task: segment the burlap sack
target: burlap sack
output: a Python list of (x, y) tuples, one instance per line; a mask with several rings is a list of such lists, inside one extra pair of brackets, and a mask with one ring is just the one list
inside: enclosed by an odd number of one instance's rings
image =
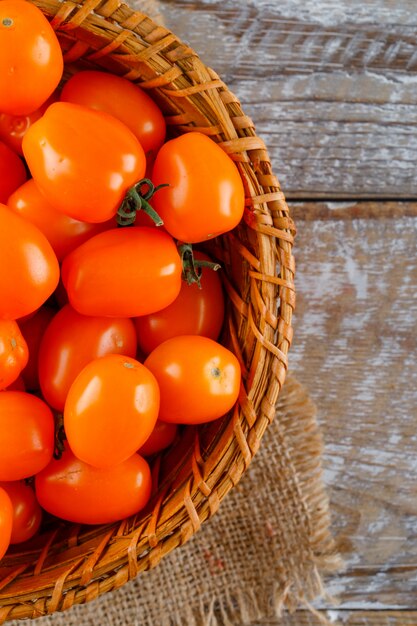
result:
[(121, 589), (83, 606), (76, 606), (66, 612), (37, 620), (37, 626), (87, 626), (95, 624), (118, 626), (238, 626), (263, 618), (280, 616), (284, 608), (310, 607), (312, 599), (324, 593), (321, 574), (339, 568), (340, 562), (329, 529), (329, 509), (321, 478), (322, 441), (315, 418), (315, 408), (304, 388), (290, 375), (280, 396), (275, 420), (263, 438), (261, 448), (241, 482), (224, 500), (219, 511), (187, 545), (174, 551), (153, 570), (145, 573)]

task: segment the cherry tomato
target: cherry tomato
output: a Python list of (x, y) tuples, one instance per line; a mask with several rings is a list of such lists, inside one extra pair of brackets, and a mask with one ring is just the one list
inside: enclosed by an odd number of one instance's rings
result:
[(24, 115), (32, 112), (39, 108), (56, 88), (62, 76), (63, 68), (63, 59), (60, 45), (54, 31), (46, 18), (36, 6), (29, 2), (21, 0), (1, 0), (0, 5), (0, 111), (13, 115)]
[(175, 238), (184, 242), (193, 243), (205, 241), (232, 229), (239, 223), (243, 215), (245, 199), (243, 184), (236, 166), (230, 158), (213, 140), (198, 132), (189, 132), (164, 144), (156, 157), (152, 177), (154, 185), (169, 184), (157, 192), (152, 200), (153, 206), (164, 222), (166, 230)]
[(51, 411), (45, 402), (34, 396), (26, 393), (15, 391), (5, 391), (0, 394), (0, 481), (14, 481), (32, 476), (42, 469), (50, 462), (54, 449), (54, 419)]
[(54, 309), (44, 306), (37, 311), (33, 317), (23, 322), (19, 322), (20, 329), (29, 349), (29, 357), (28, 362), (22, 373), (24, 383), (27, 389), (31, 391), (37, 391), (40, 389), (38, 371), (38, 356), (41, 340), (49, 324), (56, 313)]
[[(201, 289), (196, 283), (189, 285), (183, 280), (180, 293), (174, 302), (166, 308), (157, 312), (144, 316), (135, 318), (139, 346), (145, 354), (149, 354), (161, 343), (175, 336), (182, 335), (201, 335), (216, 340), (220, 333), (224, 317), (224, 300), (220, 277), (218, 273), (208, 268), (202, 268)], [(194, 256), (196, 260), (212, 261), (207, 255), (195, 251)]]
[(171, 339), (158, 346), (145, 361), (145, 365), (155, 376), (160, 387), (161, 401), (159, 419), (163, 421), (181, 424), (196, 424), (212, 421), (226, 414), (234, 405), (239, 395), (241, 375), (239, 362), (233, 353), (218, 343), (208, 338), (199, 336), (179, 336)]
[(33, 537), (39, 529), (42, 519), (42, 511), (33, 489), (22, 481), (15, 481), (11, 482), (0, 482), (0, 488), (4, 489), (10, 498), (13, 510), (12, 530), (10, 544), (16, 544), (22, 543)]
[(11, 320), (0, 320), (0, 390), (8, 387), (16, 380), (28, 361), (29, 354), (27, 344), (17, 323)]
[(1, 560), (9, 547), (12, 529), (13, 511), (12, 505), (9, 497), (5, 490), (0, 487), (0, 560)]
[(53, 292), (58, 284), (59, 274), (59, 265), (54, 252), (46, 238), (37, 228), (13, 212), (4, 205), (0, 204), (0, 267), (4, 268), (0, 275), (0, 319), (17, 319), (35, 311), (44, 303)]
[(178, 429), (177, 425), (175, 424), (163, 422), (158, 420), (156, 423), (155, 427), (151, 434), (144, 444), (140, 447), (139, 452), (142, 455), (146, 457), (161, 451), (171, 445), (175, 439)]
[(96, 71), (81, 71), (72, 76), (64, 86), (61, 95), (61, 101), (71, 102), (85, 106), (108, 113), (121, 121), (130, 129), (140, 142), (148, 158), (159, 150), (164, 141), (166, 132), (166, 125), (161, 111), (151, 98), (138, 86), (126, 79), (113, 74)]
[(102, 468), (114, 466), (124, 461), (134, 454), (149, 437), (155, 426), (159, 409), (159, 388), (154, 376), (146, 367), (134, 359), (119, 355), (109, 355), (90, 362), (80, 373), (71, 386), (67, 396), (64, 411), (64, 426), (69, 446), (76, 456), (83, 461), (95, 467)]
[(44, 397), (49, 404), (59, 411), (63, 411), (68, 392), (76, 377), (87, 364), (95, 359), (110, 354), (121, 354), (132, 357), (136, 356), (136, 335), (134, 325), (131, 319), (121, 318), (87, 317), (76, 312), (70, 305), (65, 305), (54, 317), (44, 333), (39, 350), (38, 369), (41, 390)]
[(26, 115), (11, 115), (4, 113), (0, 113), (0, 140), (2, 141), (17, 154), (23, 156), (22, 143), (24, 135), (32, 124), (39, 119), (40, 119), (50, 105), (57, 100), (57, 94), (54, 93), (37, 109), (31, 113)]
[(25, 168), (23, 163), (16, 153), (4, 143), (0, 141), (0, 202), (4, 204), (7, 202), (9, 196), (21, 185), (25, 182), (27, 177)]
[(18, 188), (8, 199), (8, 207), (41, 230), (50, 243), (59, 261), (63, 260), (66, 255), (93, 236), (98, 233), (116, 226), (115, 220), (94, 224), (79, 221), (55, 210), (40, 191), (32, 178)]
[(107, 221), (115, 215), (128, 189), (143, 177), (146, 167), (146, 161), (143, 149), (133, 133), (120, 121), (105, 113), (70, 103), (58, 102), (51, 105), (42, 118), (33, 124), (24, 137), (22, 146), (25, 157), (33, 178), (48, 201), (56, 210), (77, 220), (94, 223)]
[(164, 308), (175, 300), (181, 288), (181, 261), (175, 243), (169, 235), (154, 228), (138, 227), (111, 230), (97, 235), (78, 248), (65, 258), (62, 267), (62, 279), (72, 306), (81, 313), (87, 315), (96, 315), (134, 317), (147, 314)]
[(105, 524), (126, 518), (140, 511), (148, 502), (151, 492), (151, 475), (148, 463), (140, 456), (136, 454), (117, 466), (106, 469), (98, 469), (84, 463), (69, 450), (64, 452), (60, 460), (54, 460), (41, 472), (35, 478), (36, 495), (41, 506), (50, 513), (68, 521), (86, 524)]

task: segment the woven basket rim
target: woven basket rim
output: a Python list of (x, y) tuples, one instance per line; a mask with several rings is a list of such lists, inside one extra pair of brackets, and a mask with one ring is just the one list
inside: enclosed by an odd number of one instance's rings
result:
[(243, 365), (244, 383), (237, 407), (231, 414), (214, 425), (187, 431), (188, 456), (173, 469), (173, 453), (159, 456), (153, 468), (154, 476), (163, 475), (165, 466), (171, 468), (147, 512), (120, 523), (86, 529), (76, 525), (58, 524), (25, 550), (17, 551), (0, 562), (0, 624), (9, 619), (38, 617), (82, 603), (121, 586), (140, 572), (155, 566), (169, 552), (187, 541), (218, 508), (221, 501), (246, 471), (275, 412), (275, 405), (287, 371), (287, 357), (292, 338), (292, 315), (295, 304), (293, 245), (295, 228), (278, 181), (273, 173), (265, 144), (257, 135), (252, 121), (244, 113), (239, 102), (216, 73), (205, 65), (194, 51), (169, 30), (156, 24), (147, 16), (113, 0), (32, 0), (49, 18), (61, 41), (70, 72), (90, 66), (121, 74), (148, 90), (163, 110), (168, 124), (177, 134), (197, 129), (213, 138), (236, 162), (245, 185), (247, 199), (244, 222), (230, 234), (215, 242), (214, 248), (219, 257), (224, 257), (228, 273), (225, 288), (230, 307), (227, 322), (229, 342)]

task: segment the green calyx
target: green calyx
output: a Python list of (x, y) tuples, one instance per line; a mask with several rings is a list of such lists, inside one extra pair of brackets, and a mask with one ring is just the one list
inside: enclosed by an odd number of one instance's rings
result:
[(182, 279), (189, 285), (197, 283), (199, 289), (202, 288), (201, 284), (202, 268), (205, 267), (209, 268), (214, 271), (221, 269), (221, 265), (217, 263), (209, 261), (195, 259), (193, 249), (191, 244), (182, 244), (177, 247), (181, 258), (183, 271), (182, 272)]
[(154, 222), (156, 226), (163, 226), (163, 221), (150, 204), (149, 202), (156, 192), (162, 188), (169, 186), (166, 184), (162, 184), (155, 187), (151, 180), (144, 178), (129, 189), (116, 215), (117, 223), (121, 226), (130, 226), (134, 224), (136, 219), (136, 215), (138, 211), (143, 210)]

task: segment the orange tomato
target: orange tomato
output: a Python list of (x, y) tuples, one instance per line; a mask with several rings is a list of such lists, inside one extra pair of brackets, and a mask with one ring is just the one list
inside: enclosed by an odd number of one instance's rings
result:
[(14, 481), (32, 476), (44, 468), (51, 460), (54, 449), (54, 419), (51, 411), (45, 402), (30, 394), (16, 391), (5, 391), (0, 394), (0, 481)]
[(93, 236), (107, 229), (114, 228), (117, 223), (113, 220), (97, 224), (82, 222), (57, 211), (52, 207), (38, 188), (34, 180), (30, 179), (16, 190), (8, 199), (9, 208), (37, 227), (47, 238), (56, 254), (58, 261), (62, 261), (66, 255)]
[(66, 399), (64, 411), (64, 426), (69, 446), (78, 458), (94, 467), (102, 468), (114, 466), (121, 463), (133, 455), (148, 438), (155, 426), (159, 408), (159, 388), (154, 376), (146, 367), (134, 359), (119, 355), (109, 355), (90, 362), (80, 373), (71, 386)]
[(56, 256), (45, 236), (34, 226), (13, 212), (7, 207), (0, 203), (0, 267), (5, 268), (0, 274), (0, 319), (18, 319), (35, 311), (46, 301), (56, 288), (59, 278), (59, 266)]
[(13, 510), (12, 531), (10, 541), (11, 544), (17, 544), (25, 542), (34, 536), (39, 529), (42, 519), (42, 509), (37, 501), (33, 488), (22, 481), (14, 481), (12, 482), (0, 482), (0, 488), (4, 490), (10, 498)]
[(61, 276), (72, 307), (84, 315), (98, 315), (122, 317), (133, 317), (150, 313), (161, 309), (172, 303), (178, 295), (181, 288), (181, 260), (173, 239), (166, 233), (155, 228), (137, 227), (129, 227), (106, 231), (94, 237), (75, 250), (64, 259)]
[(196, 424), (212, 421), (226, 414), (234, 405), (239, 395), (241, 376), (240, 364), (234, 354), (218, 343), (208, 338), (199, 336), (179, 336), (171, 339), (158, 346), (145, 361), (145, 365), (154, 375), (160, 387), (161, 401), (159, 419), (166, 422), (182, 424)]
[(0, 320), (0, 389), (3, 389), (14, 383), (28, 362), (29, 353), (27, 344), (17, 323), (11, 320)]
[(0, 141), (0, 203), (6, 203), (10, 195), (21, 185), (25, 182), (27, 177), (25, 168), (23, 163), (16, 153), (4, 143)]
[(144, 444), (140, 447), (139, 452), (143, 456), (147, 457), (163, 450), (172, 444), (178, 432), (178, 428), (176, 424), (168, 423), (158, 420), (151, 434)]
[(0, 111), (12, 115), (26, 115), (38, 109), (48, 98), (56, 88), (62, 76), (63, 68), (63, 59), (60, 46), (54, 31), (46, 18), (38, 8), (33, 4), (24, 0), (1, 0), (0, 5)]
[(4, 113), (0, 113), (0, 140), (2, 141), (18, 155), (23, 156), (22, 144), (23, 138), (30, 126), (36, 121), (42, 117), (49, 105), (56, 101), (57, 95), (54, 93), (37, 109), (31, 113), (26, 115), (11, 115)]
[(20, 391), (25, 392), (26, 390), (25, 384), (23, 379), (21, 375), (19, 375), (17, 379), (7, 387), (4, 391)]
[(21, 332), (27, 344), (29, 352), (29, 358), (26, 366), (22, 372), (22, 377), (26, 388), (31, 391), (37, 391), (40, 389), (38, 371), (38, 357), (41, 340), (49, 324), (56, 313), (55, 310), (47, 306), (43, 306), (37, 311), (33, 317), (23, 322), (19, 322)]
[[(138, 336), (138, 345), (145, 354), (152, 352), (158, 345), (175, 336), (182, 335), (202, 335), (217, 340), (222, 327), (224, 316), (224, 297), (220, 278), (218, 273), (208, 268), (202, 268), (201, 283), (201, 288), (195, 283), (188, 285), (183, 279), (180, 293), (171, 305), (157, 312), (144, 316), (135, 318), (135, 323)], [(198, 261), (212, 261), (207, 255), (196, 251), (193, 257)]]
[(42, 118), (33, 124), (23, 139), (23, 152), (32, 175), (39, 188), (49, 202), (56, 210), (77, 220), (94, 223), (107, 221), (115, 215), (128, 189), (144, 177), (146, 161), (142, 146), (130, 130), (121, 122), (108, 114), (75, 104), (63, 102), (56, 102), (51, 105)]
[(0, 560), (1, 560), (9, 547), (12, 529), (13, 511), (12, 505), (9, 497), (5, 490), (0, 487)]
[(45, 331), (39, 348), (38, 365), (38, 372), (42, 393), (47, 402), (58, 411), (63, 411), (68, 392), (75, 379), (85, 366), (95, 359), (110, 354), (121, 354), (132, 357), (136, 356), (136, 334), (132, 320), (125, 318), (112, 318), (84, 316), (75, 311), (70, 305), (65, 305), (54, 317)]
[(61, 101), (70, 102), (82, 105), (111, 114), (125, 124), (137, 138), (141, 144), (148, 159), (159, 150), (164, 141), (166, 132), (166, 125), (161, 111), (151, 98), (139, 87), (127, 79), (108, 73), (90, 70), (78, 72), (69, 79), (64, 86), (60, 97)]
[(169, 184), (158, 191), (152, 199), (153, 206), (164, 222), (165, 229), (175, 238), (186, 243), (196, 243), (208, 240), (232, 229), (240, 222), (244, 212), (245, 196), (243, 184), (237, 168), (233, 161), (212, 139), (198, 132), (189, 132), (164, 144), (158, 153), (154, 164), (152, 180), (155, 186), (162, 184)]
[(85, 524), (104, 524), (120, 520), (135, 514), (147, 504), (151, 494), (151, 474), (149, 466), (143, 457), (136, 454), (117, 466), (106, 469), (95, 468), (78, 459), (67, 449), (59, 460), (54, 460), (41, 472), (35, 478), (36, 495), (41, 506), (48, 512), (65, 520)]

